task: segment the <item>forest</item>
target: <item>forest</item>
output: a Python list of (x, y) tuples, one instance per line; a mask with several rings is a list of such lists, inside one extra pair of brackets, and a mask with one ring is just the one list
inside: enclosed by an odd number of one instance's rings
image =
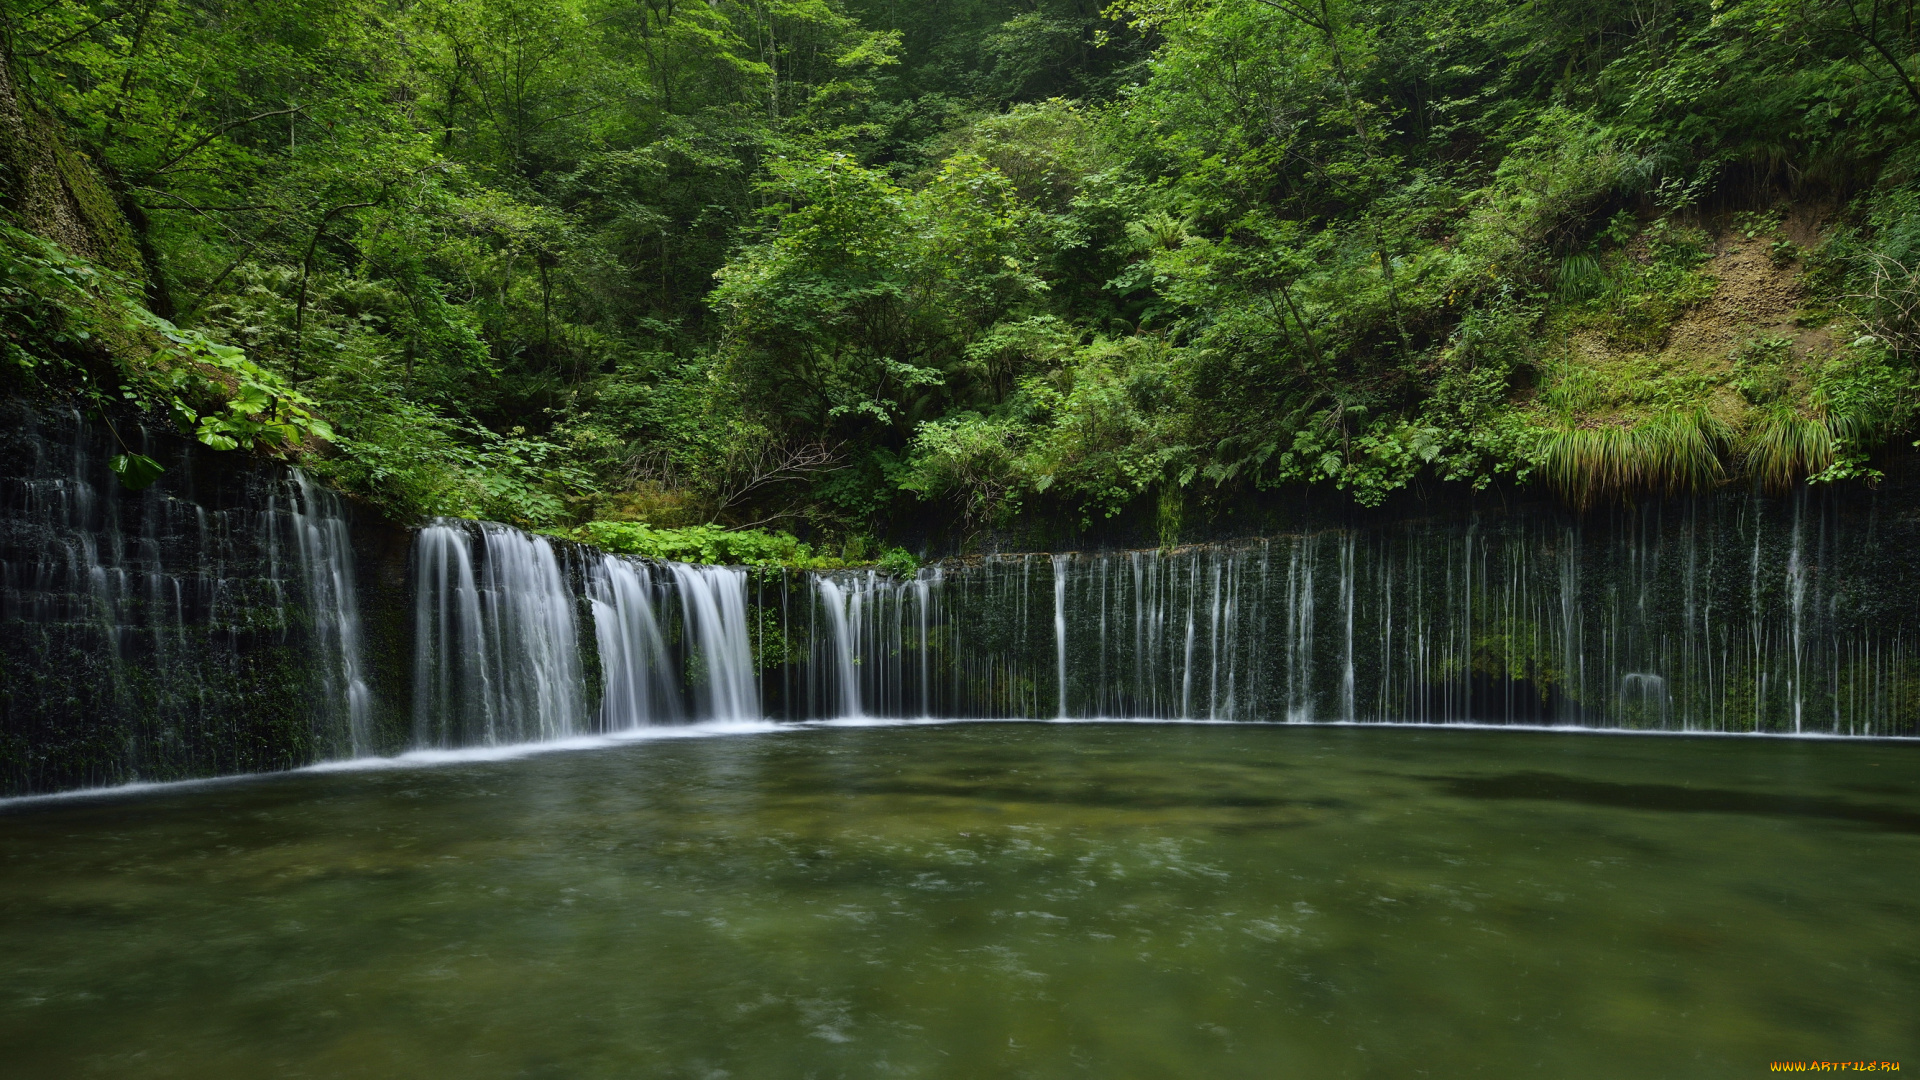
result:
[(129, 425), (173, 429), (219, 451), (282, 458), (401, 521), (473, 516), (588, 540), (610, 550), (699, 561), (817, 564), (912, 559), (902, 537), (957, 551), (1127, 519), (1171, 544), (1217, 509), (1304, 487), (1368, 508), (1408, 492), (1537, 489), (1576, 508), (1728, 485), (1872, 484), (1911, 441), (1920, 322), (1920, 3), (1896, 0), (923, 0), (5, 0), (0, 100), (1, 393), (69, 403), (118, 425), (117, 475), (131, 488), (164, 479)]

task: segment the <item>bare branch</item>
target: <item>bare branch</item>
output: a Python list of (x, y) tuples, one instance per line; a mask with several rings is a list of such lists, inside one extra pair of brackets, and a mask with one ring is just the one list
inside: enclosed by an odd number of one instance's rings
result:
[(791, 509), (776, 513), (764, 518), (732, 527), (735, 531), (757, 528), (782, 520), (794, 518), (800, 516), (800, 509)]
[(1848, 298), (1866, 302), (1868, 328), (1899, 358), (1920, 352), (1920, 264), (1912, 267), (1886, 255), (1874, 253), (1869, 255), (1871, 262), (1871, 277), (1864, 292), (1853, 294)]
[(774, 486), (793, 482), (846, 467), (840, 460), (840, 445), (821, 442), (792, 442), (782, 441), (734, 454), (725, 466), (732, 480), (716, 494), (715, 517), (743, 504), (752, 496)]
[(623, 462), (625, 483), (630, 488), (645, 483), (654, 483), (664, 488), (674, 488), (679, 486), (679, 472), (669, 451), (664, 448), (632, 452)]

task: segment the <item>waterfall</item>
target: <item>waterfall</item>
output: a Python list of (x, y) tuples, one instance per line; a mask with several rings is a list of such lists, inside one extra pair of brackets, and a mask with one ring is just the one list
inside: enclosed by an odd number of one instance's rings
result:
[(560, 738), (587, 730), (585, 696), (575, 618), (575, 602), (549, 541), (505, 526), (438, 520), (421, 531), (415, 543), (416, 637), (414, 710), (415, 744), (424, 747), (498, 744)]
[(699, 673), (692, 679), (699, 716), (704, 719), (735, 720), (760, 719), (762, 714), (753, 660), (745, 602), (746, 573), (738, 568), (693, 565), (669, 563), (676, 580), (690, 640), (698, 651), (694, 661)]
[[(373, 751), (377, 736), (349, 523), (343, 501), (299, 472), (237, 456), (218, 455), (133, 420), (105, 421), (0, 402), (0, 794), (277, 769)], [(107, 468), (113, 455), (129, 451), (145, 454), (165, 467), (157, 482), (139, 491), (124, 490)]]
[[(1174, 550), (987, 557), (949, 562), (900, 583), (875, 574), (815, 574), (810, 587), (820, 627), (803, 680), (838, 688), (835, 702), (790, 698), (784, 715), (1087, 716), (1232, 720), (1554, 724), (1709, 731), (1913, 733), (1920, 718), (1920, 634), (1908, 601), (1920, 572), (1892, 556), (1884, 522), (1846, 518), (1849, 504), (1801, 493), (1786, 501), (1728, 495), (1578, 520), (1547, 514), (1424, 520)], [(1049, 589), (1052, 605), (1026, 604), (1035, 589)]]
[[(1577, 516), (1554, 510), (1444, 514), (1189, 548), (965, 557), (897, 577), (874, 570), (773, 573), (627, 559), (495, 524), (439, 519), (412, 535), (353, 514), (345, 501), (297, 470), (206, 451), (127, 421), (118, 426), (15, 407), (0, 421), (0, 793), (267, 770), (404, 749), (519, 743), (689, 721), (849, 717), (1142, 718), (1319, 722), (1514, 723), (1697, 731), (1920, 735), (1920, 528), (1901, 512), (1910, 494), (1800, 489), (1784, 500), (1731, 492)], [(145, 491), (124, 491), (106, 469), (111, 455), (131, 449), (157, 458), (167, 471)]]
[(293, 471), (296, 496), (290, 515), (306, 583), (320, 686), (320, 708), (339, 718), (347, 737), (346, 751), (354, 757), (374, 753), (370, 693), (365, 679), (360, 617), (356, 593), (353, 553), (347, 524), (336, 495), (312, 483), (303, 472)]
[(1065, 719), (1068, 715), (1067, 651), (1066, 591), (1071, 559), (1065, 555), (1054, 555), (1052, 559), (1054, 606), (1054, 635), (1056, 658), (1057, 717)]
[[(954, 696), (952, 684), (978, 678), (994, 679), (1002, 657), (987, 655), (962, 670), (941, 669), (941, 656), (970, 655), (954, 647), (970, 638), (984, 642), (995, 640), (992, 627), (964, 625), (943, 618), (940, 608), (948, 573), (937, 566), (900, 580), (874, 571), (807, 574), (803, 602), (809, 604), (808, 631), (789, 630), (790, 638), (811, 636), (813, 644), (800, 676), (805, 693), (790, 699), (784, 712), (791, 717), (940, 716), (944, 701)], [(1020, 586), (1013, 578), (990, 579), (988, 586), (1018, 611)]]
[[(597, 553), (590, 558), (558, 552), (551, 541), (503, 525), (441, 520), (421, 529), (414, 542), (414, 744), (422, 748), (544, 741), (597, 731), (619, 731), (689, 720), (757, 720), (763, 716), (747, 605), (745, 572), (737, 568), (656, 563)], [(593, 654), (600, 674), (597, 717), (590, 719), (588, 670), (575, 613), (581, 609), (591, 617)]]
[(1789, 598), (1791, 647), (1793, 659), (1790, 678), (1793, 730), (1797, 733), (1803, 731), (1804, 711), (1804, 694), (1803, 677), (1804, 643), (1803, 639), (1807, 577), (1803, 556), (1803, 537), (1805, 489), (1794, 492), (1791, 533), (1791, 546), (1786, 569), (1786, 586)]
[(657, 614), (669, 590), (669, 582), (656, 576), (656, 571), (644, 562), (605, 555), (593, 565), (588, 584), (598, 650), (604, 681), (600, 721), (603, 730), (620, 730), (678, 721), (684, 712)]
[(915, 603), (917, 632), (916, 645), (920, 681), (919, 692), (919, 716), (929, 718), (933, 717), (931, 692), (929, 651), (930, 647), (929, 633), (931, 622), (930, 607), (935, 586), (943, 579), (941, 573), (936, 569), (930, 577), (918, 574), (910, 586)]
[(848, 717), (861, 717), (863, 713), (857, 667), (861, 658), (857, 654), (856, 648), (859, 613), (864, 597), (858, 585), (846, 587), (831, 577), (822, 575), (816, 579), (816, 586), (831, 628), (841, 715)]

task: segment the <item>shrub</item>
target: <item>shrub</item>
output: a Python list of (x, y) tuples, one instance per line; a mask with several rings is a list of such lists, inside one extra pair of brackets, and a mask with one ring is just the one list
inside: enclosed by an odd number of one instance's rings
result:
[(616, 554), (688, 563), (816, 570), (840, 569), (852, 566), (870, 566), (897, 577), (914, 577), (921, 563), (913, 553), (896, 546), (872, 560), (863, 558), (866, 540), (857, 537), (845, 546), (846, 559), (816, 553), (813, 547), (788, 533), (761, 529), (729, 530), (712, 524), (666, 529), (639, 522), (594, 521), (576, 528), (567, 536)]
[(577, 528), (574, 537), (613, 553), (691, 563), (761, 566), (786, 566), (807, 567), (826, 561), (815, 558), (812, 548), (790, 534), (765, 530), (729, 531), (718, 526), (703, 525), (680, 528), (656, 528), (643, 523), (595, 521)]

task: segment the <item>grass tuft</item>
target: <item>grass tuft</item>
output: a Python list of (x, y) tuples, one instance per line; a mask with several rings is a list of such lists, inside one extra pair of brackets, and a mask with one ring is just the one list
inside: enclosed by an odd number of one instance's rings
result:
[(1800, 481), (1827, 468), (1837, 459), (1840, 443), (1826, 418), (1805, 416), (1791, 409), (1777, 408), (1763, 411), (1746, 431), (1741, 441), (1746, 472), (1764, 489), (1777, 492), (1787, 490)]
[(1640, 493), (1673, 494), (1704, 490), (1726, 479), (1722, 458), (1732, 436), (1725, 424), (1702, 411), (1661, 413), (1628, 427), (1562, 428), (1547, 439), (1543, 475), (1580, 510), (1608, 498), (1624, 499)]
[(1563, 302), (1574, 303), (1585, 301), (1605, 294), (1609, 291), (1612, 283), (1599, 259), (1588, 253), (1576, 253), (1563, 258), (1557, 270), (1555, 288), (1556, 298)]
[(1740, 447), (1746, 472), (1766, 491), (1781, 492), (1832, 467), (1849, 453), (1849, 448), (1870, 445), (1884, 437), (1888, 424), (1867, 411), (1842, 412), (1829, 409), (1819, 416), (1809, 416), (1783, 406), (1763, 411), (1744, 433)]

